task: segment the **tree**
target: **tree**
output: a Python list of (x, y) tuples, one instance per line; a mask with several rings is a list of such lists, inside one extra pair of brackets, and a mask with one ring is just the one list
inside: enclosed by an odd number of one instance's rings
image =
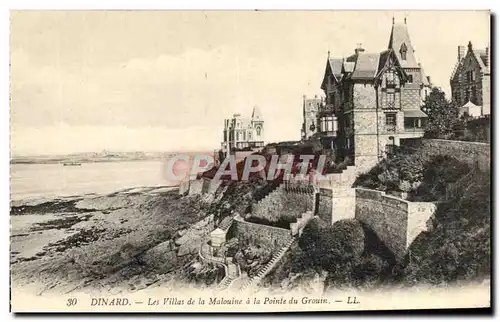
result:
[(330, 272), (350, 273), (350, 271), (344, 269), (344, 265), (355, 266), (361, 255), (364, 249), (364, 231), (360, 223), (356, 220), (341, 220), (336, 222), (332, 225), (327, 224), (319, 218), (315, 218), (308, 223), (304, 229), (299, 241), (299, 247), (311, 257), (314, 264)]
[(425, 133), (425, 137), (434, 138), (448, 138), (452, 136), (457, 127), (460, 122), (458, 115), (459, 113), (457, 105), (453, 102), (447, 100), (443, 91), (436, 87), (434, 87), (429, 95), (425, 100), (425, 103), (422, 109), (428, 116), (428, 118)]

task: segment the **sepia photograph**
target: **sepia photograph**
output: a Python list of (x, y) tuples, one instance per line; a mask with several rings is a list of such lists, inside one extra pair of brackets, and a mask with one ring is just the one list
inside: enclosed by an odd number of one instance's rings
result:
[(309, 312), (465, 309), (491, 309), (491, 116), (492, 16), (489, 10), (448, 11), (236, 10), (219, 11), (129, 10), (15, 10), (10, 12), (10, 306), (11, 312)]

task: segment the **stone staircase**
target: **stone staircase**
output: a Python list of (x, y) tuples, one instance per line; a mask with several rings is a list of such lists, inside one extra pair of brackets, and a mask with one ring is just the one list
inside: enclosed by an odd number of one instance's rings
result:
[(218, 227), (220, 229), (227, 232), (232, 224), (234, 219), (234, 217), (227, 217), (223, 219)]
[(227, 289), (233, 282), (239, 278), (241, 274), (240, 275), (239, 267), (236, 265), (232, 263), (227, 263), (227, 270), (226, 275), (222, 281), (220, 282), (216, 288), (217, 291), (219, 291)]
[(283, 257), (290, 247), (295, 241), (295, 238), (291, 238), (272, 258), (266, 265), (259, 270), (255, 276), (251, 278), (248, 282), (241, 287), (239, 291), (241, 292), (249, 288), (254, 285), (258, 284), (276, 265)]
[(202, 243), (202, 244), (199, 250), (199, 255), (202, 260), (207, 262), (211, 262), (224, 268), (225, 276), (218, 285), (216, 289), (218, 290), (222, 290), (228, 287), (234, 280), (238, 278), (240, 274), (240, 270), (237, 265), (232, 263), (232, 257), (218, 257), (211, 255), (211, 251), (210, 246), (206, 243)]

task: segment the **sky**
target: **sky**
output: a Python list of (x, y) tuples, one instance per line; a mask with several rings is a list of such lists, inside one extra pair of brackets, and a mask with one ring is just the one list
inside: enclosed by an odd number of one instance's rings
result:
[(11, 15), (11, 149), (13, 155), (60, 154), (108, 150), (117, 151), (157, 151), (212, 150), (220, 147), (224, 119), (236, 113), (250, 116), (253, 106), (258, 105), (263, 115), (266, 141), (299, 140), (302, 120), (302, 96), (322, 95), (320, 87), (326, 65), (327, 51), (333, 57), (344, 57), (352, 54), (358, 42), (369, 52), (378, 52), (387, 48), (393, 17), (401, 23), (405, 16), (416, 56), (435, 85), (440, 87), (449, 95), (449, 79), (457, 59), (457, 46), (471, 42), (475, 47), (484, 48), (490, 40), (489, 11), (190, 11), (13, 11)]

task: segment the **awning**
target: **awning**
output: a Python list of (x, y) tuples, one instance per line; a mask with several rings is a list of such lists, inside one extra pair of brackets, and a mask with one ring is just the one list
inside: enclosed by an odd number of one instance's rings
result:
[(414, 109), (416, 110), (408, 110), (404, 111), (404, 117), (415, 118), (427, 118), (427, 116), (424, 112), (419, 109)]

